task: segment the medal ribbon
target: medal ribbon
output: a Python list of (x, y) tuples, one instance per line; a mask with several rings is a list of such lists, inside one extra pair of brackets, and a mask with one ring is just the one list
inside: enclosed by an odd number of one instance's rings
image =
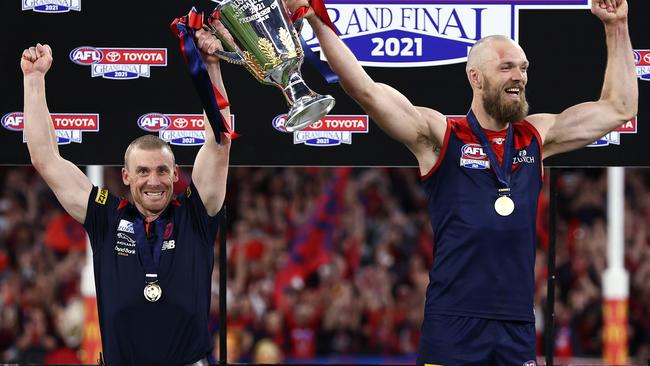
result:
[[(300, 41), (305, 57), (310, 65), (316, 69), (325, 79), (329, 83), (334, 83), (338, 82), (339, 78), (331, 69), (327, 63), (321, 60), (301, 36), (300, 37)], [(323, 0), (310, 0), (310, 6), (321, 20), (338, 35), (340, 35), (340, 33), (330, 18), (328, 14)], [(307, 6), (303, 6), (295, 10), (290, 16), (292, 22), (294, 23), (305, 16), (309, 9)]]
[(220, 94), (217, 88), (213, 85), (199, 50), (194, 41), (194, 37), (196, 30), (201, 29), (203, 25), (203, 14), (199, 14), (193, 6), (188, 15), (174, 20), (170, 26), (171, 30), (179, 40), (181, 51), (191, 74), (191, 78), (198, 93), (204, 110), (214, 133), (216, 142), (220, 144), (220, 133), (224, 133), (230, 140), (240, 136), (232, 130), (229, 121), (226, 121), (220, 111), (230, 105), (228, 101)]
[(487, 135), (481, 127), (471, 108), (466, 117), (472, 131), (479, 141), (484, 150), (488, 156), (491, 165), (497, 177), (503, 188), (507, 189), (508, 193), (510, 190), (510, 184), (512, 169), (514, 142), (513, 144), (514, 136), (512, 123), (509, 123), (508, 129), (505, 142), (503, 159), (501, 167), (499, 164), (496, 154), (488, 140)]
[[(164, 237), (164, 231), (166, 224), (166, 220), (159, 218), (150, 223), (150, 230), (154, 231), (153, 235), (156, 235), (151, 239), (149, 239), (144, 226), (144, 219), (139, 215), (134, 221), (133, 226), (136, 239), (136, 251), (145, 271), (146, 277), (146, 282), (154, 282), (157, 277), (160, 264), (160, 260), (162, 249), (162, 245)], [(151, 245), (153, 245), (153, 251), (151, 250)]]

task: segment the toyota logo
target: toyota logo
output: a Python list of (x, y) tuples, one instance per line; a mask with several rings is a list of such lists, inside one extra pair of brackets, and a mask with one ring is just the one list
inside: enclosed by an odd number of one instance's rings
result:
[(189, 123), (187, 119), (183, 118), (176, 118), (173, 123), (176, 128), (183, 129), (187, 127)]
[(106, 54), (106, 59), (111, 62), (115, 62), (119, 61), (120, 57), (121, 57), (119, 53), (115, 51), (112, 51)]

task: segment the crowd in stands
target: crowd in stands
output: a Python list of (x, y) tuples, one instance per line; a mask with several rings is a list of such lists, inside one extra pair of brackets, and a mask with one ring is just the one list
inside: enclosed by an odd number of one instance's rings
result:
[[(228, 361), (252, 363), (307, 362), (333, 356), (379, 356), (387, 359), (416, 353), (423, 312), (424, 296), (433, 259), (433, 237), (428, 218), (426, 198), (415, 169), (363, 168), (235, 168), (230, 170), (226, 203), (228, 216), (227, 245), (227, 327)], [(85, 263), (86, 237), (83, 228), (65, 213), (41, 178), (29, 167), (0, 167), (0, 363), (79, 363), (84, 316), (80, 285), (81, 271)], [(604, 169), (568, 169), (559, 171), (555, 353), (559, 357), (601, 357), (603, 334), (602, 274), (606, 266), (607, 217), (606, 212), (606, 175)], [(645, 363), (650, 354), (650, 169), (626, 169), (625, 265), (630, 274), (629, 321), (629, 348), (632, 362)], [(547, 180), (540, 198), (535, 296), (539, 354), (543, 354), (547, 281), (549, 185)], [(215, 356), (219, 351), (219, 271), (215, 267), (210, 327), (215, 337)], [(113, 194), (128, 197), (128, 190), (121, 184), (119, 168), (105, 168), (105, 184)], [(181, 182), (175, 189), (180, 192), (189, 180), (189, 171), (183, 169)]]

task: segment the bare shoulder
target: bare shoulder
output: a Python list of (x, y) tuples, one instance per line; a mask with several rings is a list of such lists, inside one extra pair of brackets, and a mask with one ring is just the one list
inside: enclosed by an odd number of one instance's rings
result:
[(546, 141), (549, 132), (553, 126), (556, 119), (557, 115), (548, 113), (541, 113), (537, 114), (529, 115), (525, 120), (532, 124), (541, 136), (542, 142)]

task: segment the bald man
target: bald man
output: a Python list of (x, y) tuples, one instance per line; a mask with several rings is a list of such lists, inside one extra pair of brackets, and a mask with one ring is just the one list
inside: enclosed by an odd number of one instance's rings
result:
[[(430, 217), (435, 239), (433, 264), (426, 296), (425, 312), (417, 365), (536, 365), (533, 304), (536, 233), (535, 228), (538, 197), (542, 184), (542, 159), (586, 146), (634, 117), (637, 111), (638, 91), (627, 21), (627, 4), (625, 0), (593, 0), (591, 12), (604, 23), (608, 55), (603, 87), (599, 100), (575, 105), (558, 114), (529, 114), (525, 93), (529, 63), (522, 48), (507, 37), (491, 35), (475, 43), (468, 56), (466, 72), (473, 94), (469, 114), (462, 118), (449, 118), (430, 108), (414, 106), (405, 96), (389, 86), (374, 81), (368, 76), (347, 47), (310, 9), (306, 15), (334, 72), (338, 74), (342, 87), (388, 135), (406, 145), (417, 159), (423, 187), (427, 194)], [(306, 0), (286, 0), (290, 10), (309, 5)]]

